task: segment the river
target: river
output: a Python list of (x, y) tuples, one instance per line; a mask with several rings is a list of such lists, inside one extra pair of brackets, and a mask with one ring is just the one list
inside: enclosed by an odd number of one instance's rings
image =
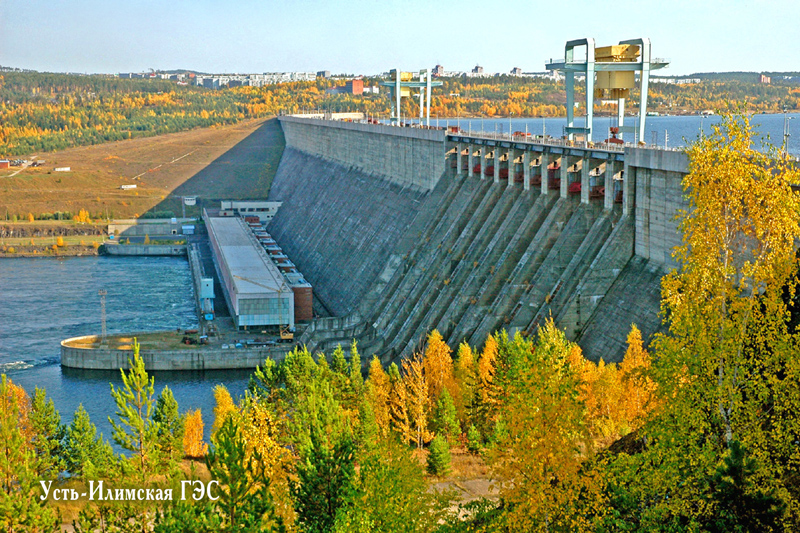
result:
[[(97, 291), (106, 289), (107, 330), (111, 333), (197, 327), (190, 271), (186, 258), (158, 257), (125, 257), (95, 256), (68, 258), (20, 258), (0, 260), (0, 354), (0, 371), (22, 386), (32, 395), (35, 387), (45, 388), (62, 415), (62, 422), (69, 423), (79, 404), (83, 405), (98, 428), (109, 441), (113, 432), (107, 416), (114, 416), (115, 408), (108, 383), (121, 384), (120, 372), (67, 369), (60, 366), (60, 341), (68, 337), (98, 333), (101, 329), (101, 301)], [(156, 395), (167, 385), (172, 389), (182, 411), (201, 407), (208, 437), (213, 417), (214, 402), (212, 390), (217, 383), (224, 383), (234, 396), (243, 394), (251, 371), (215, 371), (211, 372), (154, 372)]]

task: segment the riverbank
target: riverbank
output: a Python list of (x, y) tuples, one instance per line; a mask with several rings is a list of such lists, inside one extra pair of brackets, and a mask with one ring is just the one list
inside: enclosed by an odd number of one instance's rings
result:
[(15, 246), (4, 245), (0, 246), (0, 258), (56, 258), (93, 256), (97, 256), (102, 254), (101, 250), (102, 246), (98, 244), (98, 246), (90, 245), (86, 245), (68, 246), (60, 247), (56, 245), (22, 246), (19, 245)]

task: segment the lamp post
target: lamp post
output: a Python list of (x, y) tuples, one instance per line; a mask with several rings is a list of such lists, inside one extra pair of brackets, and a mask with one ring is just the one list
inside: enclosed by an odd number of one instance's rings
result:
[(784, 120), (783, 137), (783, 146), (784, 158), (788, 157), (788, 143), (790, 135), (789, 130), (789, 121), (795, 117), (789, 117), (787, 114), (788, 108), (785, 104), (783, 107)]

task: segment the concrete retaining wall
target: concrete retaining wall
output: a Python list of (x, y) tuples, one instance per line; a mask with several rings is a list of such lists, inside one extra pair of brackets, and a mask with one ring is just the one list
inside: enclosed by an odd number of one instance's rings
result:
[(441, 130), (431, 130), (303, 118), (285, 116), (279, 118), (286, 140), (286, 146), (339, 164), (347, 168), (352, 167), (366, 174), (379, 177), (403, 187), (412, 187), (427, 192), (434, 188), (445, 168), (445, 132)]
[(109, 255), (124, 256), (182, 256), (187, 254), (186, 245), (147, 245), (129, 244), (131, 245), (105, 244), (103, 250), (104, 253)]
[[(254, 369), (268, 359), (282, 360), (290, 349), (286, 347), (225, 349), (210, 346), (179, 350), (153, 351), (142, 349), (140, 354), (148, 371), (183, 370)], [(96, 339), (95, 335), (68, 339), (61, 342), (61, 366), (73, 368), (107, 370), (127, 369), (133, 356), (133, 350), (120, 350), (85, 348), (70, 346), (68, 344), (85, 339)]]
[(182, 234), (182, 224), (196, 224), (196, 220), (191, 218), (177, 218), (174, 224), (171, 219), (124, 219), (116, 220), (108, 225), (108, 233), (120, 236), (141, 236), (148, 235), (152, 236), (173, 235), (177, 235)]

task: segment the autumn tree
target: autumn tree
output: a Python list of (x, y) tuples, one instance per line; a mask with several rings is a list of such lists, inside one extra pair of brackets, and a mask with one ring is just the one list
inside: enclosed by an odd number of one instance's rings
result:
[(236, 412), (236, 406), (228, 390), (223, 384), (218, 384), (213, 390), (213, 394), (215, 399), (214, 416), (214, 421), (211, 434), (213, 438), (217, 431), (221, 428), (225, 421), (231, 414)]
[(392, 427), (404, 444), (409, 444), (412, 440), (412, 428), (408, 405), (408, 393), (396, 363), (391, 363), (388, 373), (390, 386), (389, 404)]
[(185, 415), (185, 428), (183, 438), (183, 449), (186, 456), (192, 458), (199, 458), (205, 456), (207, 450), (207, 446), (203, 441), (203, 423), (201, 409), (197, 409), (189, 412)]
[(419, 449), (432, 438), (428, 429), (429, 403), (428, 383), (425, 376), (422, 357), (419, 353), (402, 362), (403, 374), (403, 384), (405, 391), (405, 397), (412, 438)]
[(515, 378), (506, 384), (507, 397), (503, 407), (506, 436), (491, 452), (492, 468), (499, 480), (501, 496), (509, 507), (503, 518), (504, 523), (516, 530), (550, 530), (577, 531), (590, 529), (585, 519), (587, 507), (596, 513), (599, 509), (598, 486), (593, 482), (594, 476), (584, 470), (584, 462), (591, 450), (591, 438), (585, 423), (585, 408), (579, 397), (578, 388), (579, 382), (567, 359), (573, 346), (549, 319), (539, 331), (536, 346), (518, 336), (507, 347), (510, 359), (516, 362)]
[(390, 426), (390, 400), (391, 386), (388, 374), (387, 374), (376, 355), (370, 362), (369, 373), (365, 391), (367, 401), (371, 404), (373, 415), (376, 423), (384, 434), (388, 433)]
[(459, 416), (460, 420), (473, 422), (477, 388), (477, 371), (474, 356), (472, 349), (465, 340), (458, 346), (457, 356), (455, 365), (454, 374), (458, 389), (458, 393), (454, 400)]
[(477, 372), (477, 385), (478, 393), (475, 398), (478, 404), (477, 408), (479, 412), (479, 424), (483, 429), (487, 426), (491, 419), (498, 400), (495, 388), (495, 377), (498, 353), (498, 345), (495, 335), (489, 335), (484, 343), (484, 347), (478, 359)]
[(618, 408), (621, 412), (622, 417), (627, 428), (631, 430), (640, 427), (647, 413), (653, 408), (656, 385), (649, 374), (651, 366), (650, 354), (644, 348), (640, 330), (633, 324), (627, 339), (628, 346), (622, 362), (619, 365), (619, 377), (621, 389), (621, 402)]
[(36, 453), (30, 443), (30, 428), (28, 418), (30, 410), (30, 400), (22, 388), (14, 384), (3, 374), (0, 378), (0, 525), (5, 532), (58, 530), (60, 521), (51, 507), (41, 500), (41, 488), (38, 481)]
[(448, 390), (452, 398), (455, 394), (455, 385), (453, 371), (453, 363), (451, 355), (452, 351), (442, 337), (438, 330), (433, 330), (428, 336), (423, 358), (423, 366), (428, 387), (428, 392), (430, 405), (433, 406), (439, 397), (443, 390)]
[[(800, 180), (797, 169), (781, 159), (774, 149), (755, 150), (748, 118), (741, 116), (724, 116), (722, 122), (688, 149), (689, 171), (682, 182), (690, 205), (681, 215), (682, 243), (674, 253), (680, 267), (662, 281), (662, 308), (667, 318), (668, 333), (656, 339), (651, 375), (657, 385), (658, 414), (643, 430), (644, 451), (614, 463), (613, 500), (632, 525), (643, 529), (672, 528), (689, 523), (708, 529), (723, 515), (743, 512), (731, 507), (733, 499), (724, 495), (712, 472), (732, 469), (731, 460), (748, 467), (738, 469), (742, 477), (738, 482), (744, 495), (776, 495), (785, 502), (789, 513), (777, 520), (790, 531), (800, 524), (792, 475), (800, 465), (796, 444), (800, 437), (796, 406), (800, 405), (800, 368), (797, 363), (797, 327), (790, 326), (792, 313), (797, 311), (798, 264), (795, 249), (800, 232), (800, 199), (791, 186)], [(623, 503), (650, 498), (653, 504), (641, 510)], [(772, 526), (764, 521), (752, 530), (769, 531)]]
[[(248, 455), (246, 443), (234, 417), (227, 417), (217, 432), (212, 447), (206, 457), (206, 462), (213, 479), (217, 480), (221, 486), (217, 508), (223, 518), (222, 531), (253, 531), (280, 532), (285, 530), (282, 521), (275, 511), (275, 505), (269, 490), (269, 478), (262, 467), (261, 457), (257, 453)], [(193, 524), (184, 524), (185, 528)]]

